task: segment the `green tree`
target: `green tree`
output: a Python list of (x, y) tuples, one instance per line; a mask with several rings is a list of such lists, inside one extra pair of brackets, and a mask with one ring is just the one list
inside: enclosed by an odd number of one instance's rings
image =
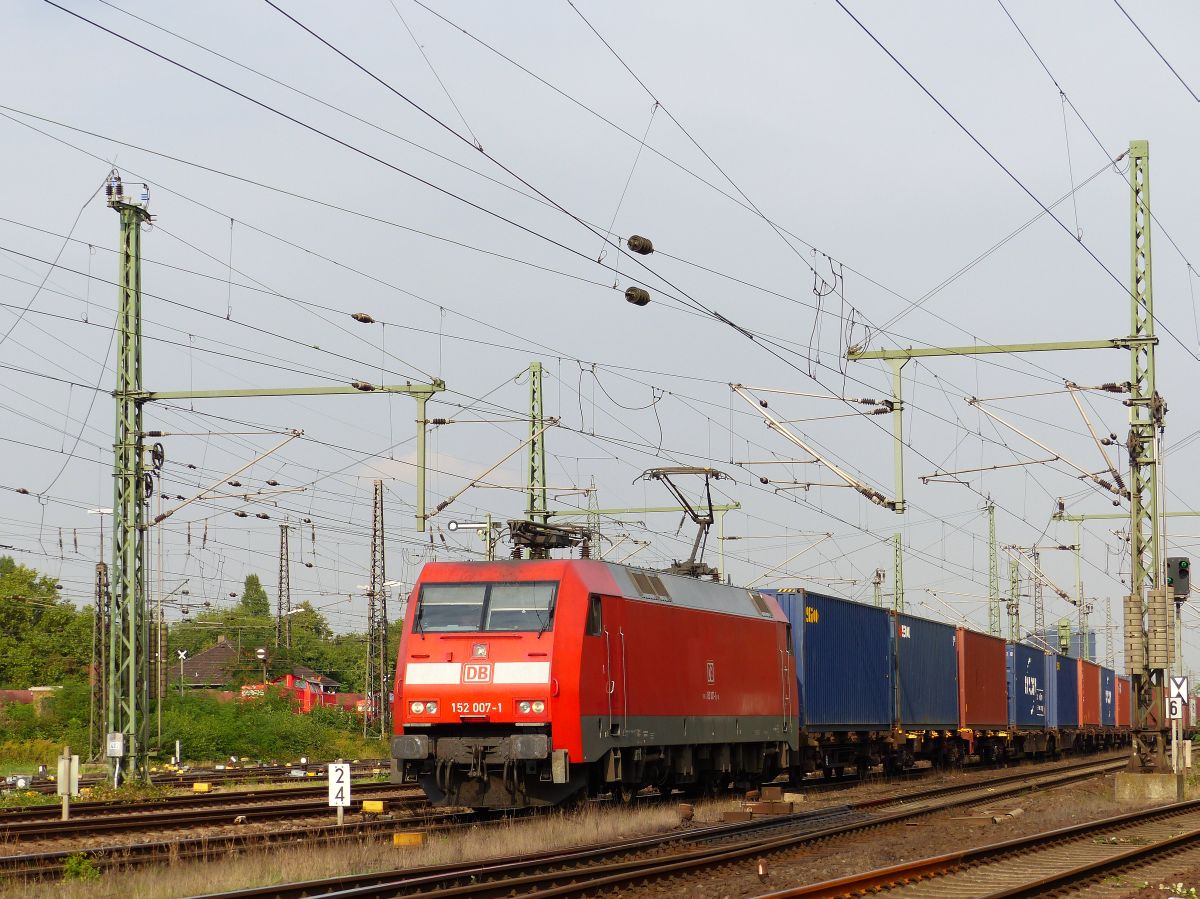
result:
[(271, 617), (271, 607), (270, 598), (262, 586), (258, 575), (251, 573), (246, 576), (242, 595), (239, 602), (239, 610), (248, 616), (257, 617)]
[(54, 580), (5, 556), (0, 558), (0, 648), (0, 688), (26, 688), (33, 685), (55, 685), (72, 676), (86, 676), (91, 660), (92, 636), (92, 611), (90, 607), (81, 611), (59, 596)]

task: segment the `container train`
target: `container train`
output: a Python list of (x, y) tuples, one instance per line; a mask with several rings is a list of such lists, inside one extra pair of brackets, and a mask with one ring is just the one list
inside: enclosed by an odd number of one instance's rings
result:
[(950, 765), (972, 754), (987, 760), (1103, 748), (1127, 742), (1132, 713), (1128, 680), (1093, 664), (949, 625), (804, 590), (752, 590), (595, 560), (550, 559), (426, 564), (408, 605), (394, 683), (393, 781), (420, 783), (433, 803), (477, 807), (550, 806), (604, 792), (626, 801), (645, 786), (709, 794), (735, 783), (761, 782), (818, 771), (832, 777), (878, 765), (897, 772), (922, 759)]

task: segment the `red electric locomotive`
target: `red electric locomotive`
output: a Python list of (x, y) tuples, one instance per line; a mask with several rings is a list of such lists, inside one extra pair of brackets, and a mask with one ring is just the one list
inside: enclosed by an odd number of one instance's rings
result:
[(734, 780), (771, 779), (786, 766), (797, 747), (795, 677), (788, 622), (774, 599), (745, 589), (593, 560), (543, 560), (426, 564), (411, 597), (398, 653), (394, 700), (393, 781), (419, 782), (434, 803), (480, 807), (504, 807), (557, 804), (574, 795), (611, 792), (627, 801), (643, 786), (713, 789)]

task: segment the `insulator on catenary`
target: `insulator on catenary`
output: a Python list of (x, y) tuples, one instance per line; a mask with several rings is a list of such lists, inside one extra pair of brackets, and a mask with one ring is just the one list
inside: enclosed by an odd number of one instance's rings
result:
[(368, 382), (360, 381), (354, 381), (351, 386), (358, 390), (366, 392), (375, 390), (375, 386)]
[(639, 307), (647, 305), (650, 301), (650, 296), (649, 292), (641, 288), (635, 287), (628, 287), (624, 294), (627, 301)]
[(647, 255), (654, 252), (652, 241), (648, 238), (638, 235), (632, 235), (627, 240), (627, 246), (633, 252), (642, 255)]
[(266, 480), (266, 485), (274, 487), (278, 486), (279, 482), (273, 479)]
[(259, 512), (261, 513), (256, 513), (256, 517), (260, 519), (264, 519), (265, 520), (270, 518), (269, 514)]
[(375, 321), (371, 315), (361, 312), (355, 312), (351, 317), (357, 321), (363, 323), (374, 323)]

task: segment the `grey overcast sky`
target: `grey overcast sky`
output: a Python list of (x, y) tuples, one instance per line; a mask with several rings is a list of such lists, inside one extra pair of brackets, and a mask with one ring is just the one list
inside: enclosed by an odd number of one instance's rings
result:
[[(529, 362), (544, 363), (552, 506), (581, 508), (593, 479), (604, 508), (667, 504), (665, 489), (638, 479), (652, 465), (710, 465), (728, 473), (717, 498), (743, 505), (724, 519), (726, 568), (736, 583), (809, 586), (870, 602), (872, 573), (882, 567), (890, 603), (893, 532), (904, 533), (907, 606), (913, 613), (987, 627), (987, 497), (994, 499), (1001, 544), (1071, 544), (1073, 528), (1050, 520), (1059, 496), (1073, 512), (1115, 512), (1111, 496), (1061, 461), (961, 475), (962, 483), (921, 482), (929, 474), (1062, 457), (1096, 473), (1106, 467), (1064, 385), (1128, 380), (1128, 353), (1101, 351), (920, 361), (904, 369), (907, 513), (901, 517), (837, 486), (829, 470), (810, 464), (744, 464), (807, 459), (729, 389), (730, 382), (816, 395), (758, 394), (807, 441), (889, 498), (895, 494), (889, 417), (824, 397), (887, 397), (891, 375), (878, 363), (844, 362), (847, 344), (881, 347), (1092, 339), (1129, 333), (1129, 201), (1123, 154), (1132, 138), (1150, 140), (1159, 385), (1169, 404), (1165, 469), (1170, 510), (1197, 508), (1199, 328), (1193, 263), (1200, 265), (1195, 161), (1200, 105), (1113, 2), (1006, 2), (592, 3), (473, 4), (407, 0), (164, 3), (112, 0), (18, 0), (7, 5), (0, 112), (5, 180), (0, 239), (0, 547), (61, 580), (65, 596), (88, 603), (102, 519), (86, 510), (110, 506), (117, 218), (97, 192), (113, 164), (129, 184), (147, 182), (155, 224), (144, 232), (145, 384), (151, 390), (446, 379), (431, 416), (455, 420), (430, 432), (430, 505), (454, 494), (525, 439)], [(187, 583), (189, 609), (226, 604), (250, 571), (275, 592), (280, 523), (292, 522), (292, 598), (311, 600), (339, 630), (363, 628), (373, 479), (387, 483), (388, 576), (411, 583), (423, 560), (480, 557), (479, 539), (444, 528), (451, 519), (520, 516), (521, 453), (415, 533), (412, 402), (405, 397), (357, 397), (173, 402), (147, 408), (147, 428), (169, 431), (161, 489), (166, 507), (243, 465), (294, 427), (305, 435), (238, 478), (253, 491), (270, 479), (296, 491), (249, 503), (228, 499), (194, 504), (163, 527), (163, 592)], [(1083, 579), (1103, 657), (1105, 600), (1118, 618), (1130, 561), (1119, 520), (1084, 527)], [(1200, 11), (1193, 4), (1120, 1), (1188, 85), (1200, 91)], [(687, 554), (694, 529), (662, 513), (605, 521), (605, 557), (655, 567)], [(1127, 414), (1118, 394), (1084, 392), (1084, 408), (1123, 469)], [(659, 252), (635, 261), (599, 236), (648, 235)], [(1171, 552), (1200, 546), (1200, 520), (1172, 519)], [(1073, 594), (1073, 554), (1047, 552), (1047, 574)], [(1012, 174), (988, 156), (884, 51), (850, 13)], [(999, 398), (984, 407), (1050, 448), (1050, 453), (966, 403), (966, 397)], [(641, 282), (654, 297), (643, 309), (625, 303), (622, 291)], [(1047, 621), (1074, 612), (1047, 588)], [(361, 310), (384, 324), (360, 325), (349, 316)], [(1200, 651), (1189, 627), (1188, 661)]]

